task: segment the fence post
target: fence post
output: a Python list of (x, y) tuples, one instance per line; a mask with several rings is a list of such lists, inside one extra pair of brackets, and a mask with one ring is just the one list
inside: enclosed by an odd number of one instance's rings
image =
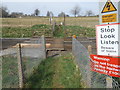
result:
[[(91, 68), (90, 65), (91, 67), (90, 62), (89, 60), (88, 66), (89, 64), (88, 69), (88, 75), (87, 73), (88, 78), (88, 82), (89, 88), (92, 88), (91, 84), (92, 84), (91, 80), (92, 76)], [(89, 55), (92, 54), (92, 46), (90, 45), (88, 45), (88, 49)]]
[(89, 54), (92, 54), (92, 46), (90, 45), (88, 45), (88, 50)]
[(106, 76), (106, 88), (112, 88), (112, 77), (110, 77)]
[(42, 43), (43, 53), (43, 57), (45, 60), (47, 56), (46, 55), (46, 43), (45, 36), (43, 34), (42, 37), (41, 36), (42, 39)]
[(51, 25), (52, 23), (52, 16), (50, 16), (49, 21)]
[(18, 46), (17, 49), (17, 55), (18, 63), (18, 67), (19, 79), (19, 88), (23, 88), (24, 76), (23, 78), (24, 74), (23, 76), (22, 62), (22, 58), (21, 49), (21, 44), (16, 45)]
[(56, 22), (55, 21), (52, 25), (52, 36), (54, 36), (54, 34)]
[(73, 52), (75, 52), (74, 48), (75, 50), (75, 43), (76, 35), (73, 35), (72, 38), (72, 53), (75, 57), (75, 53)]
[(65, 26), (66, 22), (65, 24), (66, 15), (64, 13), (64, 21), (63, 25)]
[(2, 56), (0, 59), (0, 90), (2, 90)]

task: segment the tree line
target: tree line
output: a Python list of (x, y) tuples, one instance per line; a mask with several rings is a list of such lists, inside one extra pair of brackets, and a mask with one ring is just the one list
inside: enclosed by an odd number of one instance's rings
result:
[[(0, 13), (1, 11), (0, 17), (6, 18), (7, 17), (15, 18), (18, 17), (33, 16), (39, 16), (40, 14), (40, 10), (39, 9), (35, 9), (33, 13), (31, 15), (25, 14), (21, 12), (13, 12), (10, 14), (7, 8), (7, 7), (2, 6), (1, 8), (0, 6)], [(69, 12), (73, 15), (75, 16), (73, 17), (77, 17), (81, 16), (79, 15), (81, 11), (81, 8), (78, 6), (77, 6), (73, 7), (73, 9)], [(87, 13), (83, 16), (95, 16), (93, 12), (91, 11), (93, 10), (89, 10), (85, 12)], [(71, 17), (68, 15), (64, 13), (66, 12), (62, 12), (58, 14), (58, 17), (65, 17), (63, 16), (67, 17)], [(52, 11), (47, 11), (46, 16), (47, 17), (53, 17), (54, 15)]]

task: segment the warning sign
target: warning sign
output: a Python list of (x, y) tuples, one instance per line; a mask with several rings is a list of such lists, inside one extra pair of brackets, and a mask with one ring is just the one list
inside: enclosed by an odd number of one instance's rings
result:
[(112, 57), (104, 56), (94, 55), (90, 55), (91, 59), (91, 70), (96, 72), (108, 75), (116, 77), (120, 77), (120, 57)]
[(116, 8), (110, 0), (108, 0), (105, 5), (101, 13), (112, 12), (113, 11), (117, 11), (117, 9)]
[(102, 15), (102, 23), (103, 23), (116, 22), (117, 20), (117, 14), (116, 13), (112, 14)]
[(120, 49), (120, 45), (119, 32), (118, 34), (119, 31), (120, 23), (116, 24), (113, 24), (99, 25), (96, 26), (96, 33), (97, 47), (97, 54), (100, 55), (116, 56), (120, 56), (120, 54), (119, 49), (120, 51), (119, 47)]

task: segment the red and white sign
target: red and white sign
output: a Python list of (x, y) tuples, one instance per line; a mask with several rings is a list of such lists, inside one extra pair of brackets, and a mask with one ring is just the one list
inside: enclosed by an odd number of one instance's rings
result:
[(114, 56), (120, 56), (120, 23), (115, 23), (117, 24), (112, 24), (98, 25), (96, 27), (96, 33), (97, 47), (97, 54), (99, 55)]
[(114, 57), (104, 56), (94, 55), (90, 55), (91, 59), (91, 70), (97, 72), (111, 76), (116, 77), (120, 77), (120, 57)]

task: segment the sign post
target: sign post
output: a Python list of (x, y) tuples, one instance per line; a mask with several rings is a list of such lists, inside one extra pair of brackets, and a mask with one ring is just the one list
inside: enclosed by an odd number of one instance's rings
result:
[(99, 7), (99, 25), (96, 25), (96, 33), (97, 51), (97, 55), (91, 55), (91, 70), (96, 72), (104, 74), (109, 75), (109, 77), (106, 77), (106, 88), (112, 88), (112, 77), (120, 77), (120, 0), (100, 0)]

